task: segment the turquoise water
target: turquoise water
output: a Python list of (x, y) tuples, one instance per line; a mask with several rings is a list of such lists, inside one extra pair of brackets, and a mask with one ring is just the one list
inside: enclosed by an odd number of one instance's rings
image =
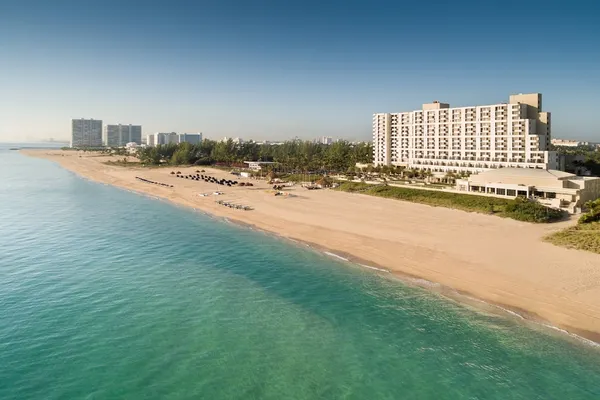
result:
[(170, 204), (83, 180), (51, 163), (0, 149), (0, 399), (529, 399), (600, 399), (600, 350), (528, 328), (510, 320), (477, 313), (418, 288), (409, 287), (261, 233), (237, 227)]

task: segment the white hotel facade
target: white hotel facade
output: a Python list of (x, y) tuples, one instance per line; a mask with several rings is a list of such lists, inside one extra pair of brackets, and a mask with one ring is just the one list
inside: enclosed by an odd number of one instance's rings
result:
[(405, 166), (409, 168), (426, 169), (436, 172), (475, 172), (498, 168), (512, 167), (546, 169), (558, 169), (558, 157), (555, 152), (549, 151), (551, 140), (551, 114), (542, 110), (542, 95), (538, 93), (511, 95), (508, 103), (491, 105), (451, 108), (449, 104), (437, 102), (423, 105), (422, 110), (397, 113), (378, 113), (373, 115), (373, 131), (374, 165), (384, 165)]

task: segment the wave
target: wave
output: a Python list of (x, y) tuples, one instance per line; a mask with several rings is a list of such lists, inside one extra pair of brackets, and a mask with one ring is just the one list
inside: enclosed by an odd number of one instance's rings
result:
[(324, 254), (328, 255), (328, 256), (336, 258), (344, 261), (349, 262), (350, 260), (341, 256), (337, 255), (337, 254), (326, 251), (325, 250)]
[(442, 285), (441, 284), (421, 278), (403, 278), (408, 281), (416, 284), (420, 286), (435, 287), (439, 287)]
[(375, 267), (363, 264), (357, 264), (365, 268), (379, 271), (383, 272), (390, 273), (390, 271), (386, 269), (382, 268)]
[(549, 328), (558, 332), (562, 334), (566, 335), (583, 343), (591, 346), (600, 348), (600, 343), (599, 343), (576, 334), (550, 324), (542, 323), (539, 324), (545, 327)]

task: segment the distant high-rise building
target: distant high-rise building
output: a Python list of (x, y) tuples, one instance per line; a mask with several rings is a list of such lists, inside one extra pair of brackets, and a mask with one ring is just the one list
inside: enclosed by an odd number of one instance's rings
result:
[(171, 133), (158, 133), (157, 136), (157, 144), (164, 145), (173, 144), (177, 144), (178, 140), (177, 133), (173, 132), (169, 132)]
[(154, 146), (172, 144), (178, 144), (178, 134), (174, 132), (168, 133), (159, 133), (149, 134), (147, 137), (147, 146)]
[(201, 142), (202, 140), (202, 133), (185, 133), (181, 134), (177, 134), (177, 142), (180, 143), (184, 143), (197, 144)]
[(332, 137), (328, 137), (324, 136), (321, 139), (321, 144), (329, 145), (333, 143), (333, 141)]
[(572, 140), (566, 139), (560, 139), (556, 138), (558, 139), (551, 139), (551, 143), (555, 146), (570, 147), (589, 146), (590, 144), (589, 142)]
[(72, 134), (70, 143), (70, 147), (76, 148), (79, 147), (102, 147), (102, 120), (86, 119), (72, 119)]
[(236, 144), (240, 144), (244, 142), (244, 140), (243, 139), (238, 137), (234, 138), (223, 137), (225, 138), (221, 139), (221, 142), (229, 142), (227, 141), (232, 140), (232, 142)]
[(149, 146), (155, 146), (156, 144), (156, 138), (155, 134), (148, 134), (146, 138), (146, 145)]
[(104, 138), (103, 136), (104, 145), (110, 147), (122, 147), (129, 143), (141, 144), (142, 127), (139, 125), (123, 125), (119, 124), (117, 125), (106, 125), (104, 132)]

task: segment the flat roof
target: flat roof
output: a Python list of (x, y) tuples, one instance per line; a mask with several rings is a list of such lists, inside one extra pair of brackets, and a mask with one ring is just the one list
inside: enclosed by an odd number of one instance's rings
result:
[(492, 179), (513, 177), (524, 178), (524, 177), (531, 178), (546, 179), (550, 178), (555, 179), (576, 178), (576, 175), (562, 171), (541, 169), (525, 168), (499, 168), (485, 171), (478, 173), (477, 176), (488, 179)]

